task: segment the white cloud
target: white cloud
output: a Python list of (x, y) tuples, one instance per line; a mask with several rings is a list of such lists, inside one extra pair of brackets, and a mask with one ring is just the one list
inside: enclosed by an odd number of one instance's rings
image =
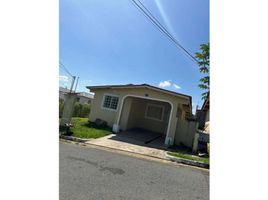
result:
[(173, 82), (173, 87), (174, 85), (175, 89), (179, 89), (182, 88), (178, 85), (174, 83)]
[(158, 86), (162, 88), (171, 87), (172, 86), (176, 89), (180, 89), (181, 87), (177, 84), (173, 83), (172, 80), (164, 80), (166, 81), (161, 81)]
[(159, 87), (163, 87), (162, 88), (166, 87), (170, 87), (172, 83), (172, 81), (170, 80), (165, 80), (167, 81), (162, 81), (159, 83)]
[(60, 74), (59, 79), (60, 81), (64, 82), (68, 82), (69, 80), (69, 78), (67, 76), (61, 75)]

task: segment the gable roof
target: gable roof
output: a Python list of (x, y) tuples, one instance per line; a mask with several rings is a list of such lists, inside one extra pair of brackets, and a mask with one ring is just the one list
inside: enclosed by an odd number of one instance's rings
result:
[(125, 85), (108, 85), (92, 86), (88, 86), (85, 88), (90, 89), (106, 89), (123, 88), (146, 88), (161, 92), (170, 94), (171, 95), (186, 98), (190, 100), (190, 106), (192, 106), (192, 97), (188, 95), (183, 94), (161, 88), (147, 84), (127, 84)]

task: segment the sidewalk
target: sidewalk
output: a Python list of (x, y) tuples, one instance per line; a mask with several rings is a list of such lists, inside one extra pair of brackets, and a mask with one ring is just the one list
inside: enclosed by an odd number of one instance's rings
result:
[[(149, 147), (138, 145), (140, 144), (132, 144), (125, 142), (113, 140), (111, 138), (115, 136), (115, 134), (113, 134), (97, 139), (86, 141), (85, 144), (91, 144), (105, 147), (112, 148), (119, 150), (146, 155), (148, 156), (155, 157), (162, 159), (165, 159), (166, 155), (166, 151), (164, 150)], [(135, 141), (136, 143), (138, 142), (136, 141)]]
[(202, 168), (209, 169), (209, 165), (201, 162), (176, 157), (169, 155), (168, 156), (168, 151), (145, 146), (142, 146), (142, 143), (138, 144), (136, 140), (135, 143), (137, 144), (133, 144), (126, 142), (113, 140), (112, 138), (116, 135), (115, 134), (111, 134), (111, 135), (96, 139), (82, 139), (69, 136), (59, 137), (65, 140), (69, 140), (80, 143), (80, 144), (92, 146), (91, 145), (98, 147), (121, 151), (124, 152), (135, 154), (143, 156), (147, 156), (153, 158), (169, 161), (175, 162), (183, 164), (197, 167)]

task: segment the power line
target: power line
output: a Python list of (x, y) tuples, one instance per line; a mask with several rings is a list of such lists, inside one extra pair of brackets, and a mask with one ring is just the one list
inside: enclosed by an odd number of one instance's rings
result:
[(141, 8), (139, 4), (136, 1), (132, 0), (132, 1), (141, 12), (148, 18), (149, 18), (153, 25), (156, 25), (159, 30), (163, 33), (173, 42), (174, 42), (177, 47), (181, 48), (184, 52), (188, 56), (196, 62), (198, 62), (195, 57), (194, 57), (179, 43), (167, 30), (152, 14), (145, 6), (145, 5), (141, 3), (142, 2), (138, 0), (140, 4), (141, 4), (143, 8)]
[(156, 19), (151, 12), (149, 12), (151, 11), (147, 9), (144, 4), (141, 4), (143, 3), (139, 0), (138, 1), (142, 6), (149, 14), (158, 24), (160, 26), (162, 27), (160, 28), (163, 28), (167, 34), (168, 34), (175, 39), (166, 29), (159, 21), (158, 19), (157, 21), (157, 17)]
[(183, 50), (183, 52), (196, 62), (198, 62), (198, 61), (195, 57), (191, 55), (191, 53), (184, 48), (168, 31), (153, 15), (145, 6), (140, 0), (137, 1), (141, 4), (139, 5), (135, 0), (131, 0), (140, 11), (148, 18), (149, 18), (153, 25), (157, 26), (158, 30), (162, 32), (166, 36), (167, 36), (169, 40), (171, 40), (174, 44), (175, 42), (176, 47), (178, 47)]
[[(152, 25), (156, 25), (158, 29), (168, 37), (168, 39), (169, 39), (174, 42), (176, 46), (180, 48), (192, 59), (196, 62), (198, 62), (195, 57), (194, 57), (179, 43), (168, 31), (153, 15), (145, 6), (142, 2), (138, 0), (141, 5), (144, 8), (141, 8), (139, 4), (136, 1), (132, 0), (136, 6), (136, 7), (140, 9), (145, 16), (150, 19), (150, 21), (154, 24)], [(147, 14), (146, 12), (147, 10)]]
[(60, 67), (62, 67), (72, 78), (71, 86), (70, 89), (70, 93), (72, 93), (73, 86), (76, 78), (76, 76), (73, 76), (62, 62), (60, 60)]
[(74, 77), (68, 70), (65, 66), (66, 65), (62, 64), (61, 60), (60, 62), (60, 67), (61, 67), (73, 78)]

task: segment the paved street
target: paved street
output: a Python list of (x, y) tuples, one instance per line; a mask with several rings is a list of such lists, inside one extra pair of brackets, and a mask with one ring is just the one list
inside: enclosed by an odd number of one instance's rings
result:
[(209, 200), (209, 175), (207, 171), (193, 168), (143, 159), (117, 153), (86, 147), (60, 142), (60, 171), (59, 175), (60, 187), (60, 200), (111, 200), (118, 200), (123, 199), (134, 200), (147, 200), (151, 199), (156, 200), (191, 200), (195, 199), (202, 200)]

